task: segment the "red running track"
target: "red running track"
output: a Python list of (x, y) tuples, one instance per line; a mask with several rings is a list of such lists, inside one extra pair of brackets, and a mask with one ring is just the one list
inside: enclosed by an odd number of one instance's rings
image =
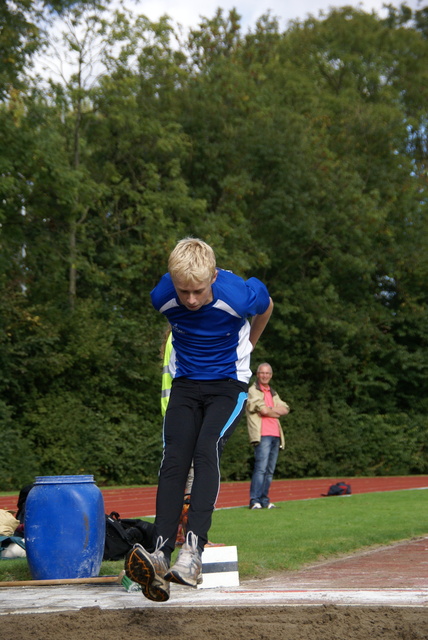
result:
[[(327, 492), (330, 485), (340, 480), (351, 484), (352, 494), (423, 488), (428, 488), (428, 476), (417, 476), (376, 477), (372, 478), (365, 477), (351, 478), (342, 477), (336, 478), (290, 480), (274, 480), (271, 486), (270, 497), (273, 502), (284, 502), (288, 501), (318, 498)], [(116, 510), (122, 518), (154, 516), (155, 510), (156, 486), (147, 487), (114, 489), (102, 489), (106, 514)], [(222, 483), (216, 509), (247, 506), (249, 502), (249, 482)], [(0, 508), (11, 510), (15, 511), (18, 495), (0, 497)]]
[[(307, 479), (303, 480), (274, 480), (271, 486), (270, 497), (273, 502), (318, 498), (328, 491), (329, 486), (341, 479), (350, 484), (354, 494), (362, 493), (420, 488), (428, 488), (428, 476), (402, 476), (399, 477)], [(118, 511), (122, 517), (146, 516), (155, 514), (155, 503), (156, 487), (146, 487), (134, 489), (103, 490), (106, 509), (108, 513), (112, 510)], [(226, 482), (221, 485), (220, 493), (216, 505), (216, 509), (247, 506), (249, 502), (249, 482)]]

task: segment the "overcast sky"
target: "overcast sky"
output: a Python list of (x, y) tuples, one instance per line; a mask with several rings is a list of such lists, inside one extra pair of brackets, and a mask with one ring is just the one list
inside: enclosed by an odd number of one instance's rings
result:
[[(196, 0), (126, 0), (125, 4), (136, 12), (146, 15), (150, 20), (154, 21), (164, 14), (169, 15), (175, 23), (179, 23), (185, 28), (198, 26), (200, 16), (211, 18), (219, 6), (227, 14), (230, 9), (235, 8), (242, 17), (241, 22), (244, 32), (252, 28), (259, 17), (270, 10), (271, 14), (279, 19), (280, 28), (285, 29), (289, 21), (295, 19), (304, 20), (310, 13), (318, 18), (320, 11), (328, 12), (330, 7), (340, 7), (348, 5), (370, 12), (373, 10), (380, 15), (384, 14), (383, 5), (385, 4), (384, 0), (365, 0), (361, 2), (357, 0), (220, 0), (205, 0), (201, 3)], [(421, 8), (427, 3), (420, 0), (407, 0), (406, 4), (413, 9)], [(400, 0), (390, 0), (389, 4), (397, 7), (401, 4)]]

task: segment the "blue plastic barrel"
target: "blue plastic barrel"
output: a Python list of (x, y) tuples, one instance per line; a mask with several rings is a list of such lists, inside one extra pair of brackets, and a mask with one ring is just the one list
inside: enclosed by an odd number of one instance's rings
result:
[(37, 476), (26, 501), (24, 528), (27, 559), (33, 579), (59, 579), (82, 578), (98, 576), (102, 561), (105, 541), (105, 517), (103, 495), (96, 485), (92, 475), (72, 475), (70, 476)]

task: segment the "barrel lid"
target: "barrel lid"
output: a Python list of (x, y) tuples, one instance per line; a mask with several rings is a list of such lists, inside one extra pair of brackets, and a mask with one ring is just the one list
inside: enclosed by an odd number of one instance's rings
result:
[(35, 480), (35, 484), (64, 484), (87, 483), (94, 483), (94, 475), (62, 475), (60, 476), (36, 476)]

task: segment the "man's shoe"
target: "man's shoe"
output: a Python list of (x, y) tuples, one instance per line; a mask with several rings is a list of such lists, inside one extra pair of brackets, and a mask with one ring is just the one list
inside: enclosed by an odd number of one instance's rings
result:
[(202, 562), (199, 551), (197, 546), (198, 538), (193, 532), (189, 531), (187, 534), (185, 543), (182, 546), (178, 554), (176, 562), (164, 576), (165, 580), (176, 583), (196, 588), (198, 584), (202, 583)]
[(125, 559), (125, 571), (128, 578), (141, 585), (143, 594), (147, 598), (156, 602), (164, 602), (169, 599), (170, 587), (169, 583), (164, 579), (164, 575), (168, 571), (169, 565), (162, 550), (163, 540), (160, 536), (157, 541), (155, 550), (152, 554), (145, 550), (142, 545), (136, 543), (127, 555)]
[(262, 508), (261, 504), (258, 502), (254, 502), (256, 503), (253, 503), (250, 507), (251, 510), (260, 509)]
[(269, 509), (277, 508), (275, 507), (277, 506), (273, 503), (269, 503), (266, 508)]

